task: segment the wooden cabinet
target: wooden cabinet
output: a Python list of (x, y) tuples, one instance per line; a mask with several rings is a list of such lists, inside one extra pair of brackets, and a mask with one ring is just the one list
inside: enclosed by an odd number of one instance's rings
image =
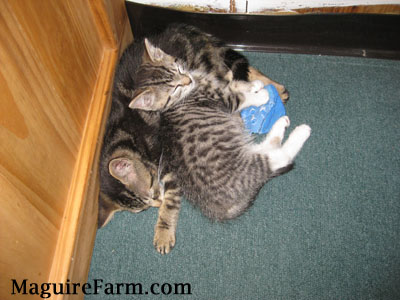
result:
[(27, 299), (38, 297), (23, 295), (11, 295), (12, 289), (11, 279), (40, 283), (44, 282), (59, 283), (68, 279), (72, 282), (86, 282), (97, 224), (97, 157), (109, 101), (114, 68), (122, 44), (130, 39), (130, 31), (123, 0), (5, 1), (0, 3), (0, 171), (0, 299)]

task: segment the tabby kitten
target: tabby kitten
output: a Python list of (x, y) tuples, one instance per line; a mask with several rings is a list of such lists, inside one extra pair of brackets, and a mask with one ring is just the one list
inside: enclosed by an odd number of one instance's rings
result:
[[(99, 171), (100, 179), (100, 188), (98, 214), (98, 228), (105, 226), (117, 210), (129, 210), (133, 212), (139, 212), (153, 206), (159, 206), (158, 198), (159, 194), (159, 185), (157, 180), (158, 164), (161, 153), (161, 147), (159, 141), (159, 127), (160, 119), (159, 112), (149, 112), (141, 110), (130, 110), (128, 106), (132, 98), (128, 95), (126, 90), (122, 89), (122, 86), (134, 85), (136, 73), (141, 63), (142, 48), (140, 43), (134, 43), (123, 55), (116, 70), (115, 75), (110, 113), (108, 117), (101, 151)], [(129, 176), (124, 176), (120, 170), (129, 170)]]
[[(219, 74), (219, 70), (207, 71), (199, 69), (189, 69), (184, 61), (169, 55), (159, 48), (155, 47), (149, 40), (145, 39), (145, 46), (146, 50), (137, 80), (139, 88), (135, 90), (132, 100), (129, 105), (130, 108), (135, 109), (163, 112), (186, 98), (195, 90), (199, 94), (219, 101), (223, 101), (225, 106), (232, 111), (237, 111), (252, 105), (258, 106), (263, 104), (267, 101), (269, 96), (266, 90), (263, 89), (264, 85), (262, 81), (252, 81), (252, 83), (242, 80), (233, 80), (233, 72), (228, 68)], [(251, 97), (253, 101), (245, 101), (247, 93), (257, 92), (246, 98)]]
[[(146, 103), (145, 91), (152, 86), (156, 86), (157, 99), (163, 99), (168, 100), (169, 95), (173, 94), (175, 88), (178, 89), (175, 100), (179, 101), (180, 86), (172, 81), (171, 75), (167, 68), (156, 68), (150, 69), (152, 60), (144, 41), (138, 39), (125, 50), (116, 69), (112, 94), (112, 101), (110, 113), (107, 121), (100, 159), (100, 185), (98, 227), (104, 226), (111, 218), (115, 211), (126, 209), (136, 212), (161, 204), (158, 200), (159, 188), (157, 172), (161, 151), (161, 146), (159, 140), (159, 127), (160, 117), (158, 111), (130, 110), (127, 106), (135, 99), (140, 100), (140, 94)], [(151, 43), (184, 61), (181, 67), (181, 72), (186, 72), (190, 68), (197, 71), (201, 74), (213, 73), (221, 80), (231, 71), (235, 80), (261, 79), (265, 84), (273, 83), (281, 93), (282, 99), (287, 99), (288, 95), (284, 87), (268, 78), (249, 66), (245, 57), (229, 48), (216, 38), (211, 35), (202, 32), (195, 27), (182, 24), (172, 24), (161, 34), (149, 37)], [(127, 177), (120, 171), (129, 169), (131, 175)], [(184, 77), (183, 86), (189, 84), (188, 79)], [(146, 107), (139, 102), (135, 105)], [(153, 59), (157, 57), (156, 50)]]
[[(184, 50), (184, 60), (170, 56), (151, 43), (159, 43), (177, 29), (181, 30), (186, 27), (178, 25), (167, 30), (165, 34), (143, 43), (136, 43), (125, 52), (117, 71), (110, 118), (107, 126), (105, 142), (102, 153), (101, 178), (101, 192), (99, 210), (99, 225), (104, 224), (116, 209), (129, 209), (136, 212), (152, 206), (160, 206), (159, 217), (156, 225), (154, 243), (159, 253), (168, 253), (175, 243), (175, 230), (182, 193), (209, 217), (218, 220), (230, 219), (239, 215), (250, 205), (259, 189), (270, 177), (286, 171), (286, 166), (276, 169), (263, 166), (264, 175), (257, 179), (249, 186), (243, 185), (243, 202), (238, 198), (233, 198), (225, 203), (204, 193), (205, 187), (199, 189), (199, 183), (204, 181), (207, 173), (191, 175), (193, 170), (204, 172), (210, 165), (210, 174), (216, 174), (219, 168), (223, 172), (237, 172), (246, 170), (238, 169), (239, 163), (233, 168), (228, 169), (211, 166), (224, 156), (234, 158), (248, 145), (252, 145), (250, 136), (245, 134), (240, 118), (231, 114), (248, 105), (259, 105), (267, 101), (267, 92), (261, 88), (265, 85), (257, 81), (250, 83), (231, 79), (246, 79), (257, 76), (270, 83), (269, 79), (250, 69), (244, 57), (219, 43), (213, 45), (215, 51), (205, 43), (202, 47), (211, 51), (196, 52), (192, 49), (195, 32), (201, 37), (202, 33), (193, 28), (187, 28), (190, 33), (183, 39), (181, 34), (174, 41), (186, 41), (187, 45), (176, 49)], [(182, 163), (183, 170), (178, 169), (179, 159), (188, 160), (197, 145), (207, 145), (217, 150), (203, 152), (186, 165)], [(177, 138), (183, 128), (188, 128), (185, 142)], [(215, 57), (215, 52), (220, 53), (219, 62), (214, 58), (215, 65), (206, 64)], [(130, 115), (123, 104), (129, 102), (134, 114)], [(227, 128), (229, 135), (218, 141), (218, 137)], [(183, 154), (185, 144), (189, 152), (183, 157), (177, 158), (177, 153)], [(187, 112), (190, 117), (182, 119), (179, 115)], [(254, 157), (250, 155), (246, 164), (251, 167), (253, 163), (249, 163)], [(163, 111), (161, 129), (158, 114)], [(297, 152), (285, 163), (290, 165)], [(203, 34), (203, 38), (213, 40), (213, 37)], [(215, 153), (210, 161), (207, 153)], [(177, 176), (181, 172), (185, 175), (183, 179)], [(195, 131), (197, 127), (205, 129), (200, 132)], [(287, 95), (282, 86), (283, 96)], [(207, 135), (213, 136), (209, 142)], [(161, 146), (156, 142), (161, 139)], [(229, 119), (234, 120), (231, 125)]]
[[(270, 179), (292, 169), (294, 159), (309, 136), (311, 131), (307, 125), (301, 125), (294, 130), (285, 143), (281, 144), (286, 127), (289, 126), (289, 119), (285, 117), (279, 119), (265, 139), (261, 144), (255, 144), (250, 134), (245, 131), (242, 121), (235, 112), (247, 106), (264, 104), (268, 99), (268, 94), (260, 81), (233, 81), (230, 70), (224, 78), (217, 77), (212, 73), (203, 73), (198, 70), (187, 70), (182, 61), (169, 55), (146, 40), (145, 42), (149, 60), (143, 64), (143, 68), (150, 70), (151, 78), (156, 78), (160, 70), (169, 70), (171, 81), (176, 83), (170, 87), (171, 94), (166, 97), (155, 97), (151, 83), (146, 88), (146, 92), (133, 98), (129, 107), (161, 111), (160, 137), (162, 152), (159, 167), (159, 181), (161, 188), (159, 215), (155, 230), (154, 245), (161, 254), (168, 253), (175, 244), (175, 234), (182, 196), (201, 209), (209, 219), (220, 221), (236, 218), (240, 215), (251, 205), (262, 186)], [(179, 90), (178, 97), (173, 96)], [(130, 176), (127, 169), (125, 176)]]
[[(233, 82), (261, 80), (264, 85), (273, 84), (277, 89), (283, 102), (287, 102), (289, 95), (285, 87), (277, 83), (250, 66), (246, 58), (242, 55), (228, 47), (221, 41), (212, 35), (202, 32), (196, 27), (184, 24), (172, 24), (162, 34), (145, 39), (144, 43), (145, 49), (142, 56), (142, 65), (137, 73), (136, 82), (128, 85), (120, 84), (119, 89), (136, 101), (132, 101), (130, 107), (148, 110), (149, 105), (144, 105), (145, 101), (154, 103), (156, 98), (158, 107), (152, 107), (152, 110), (160, 110), (169, 106), (166, 101), (176, 102), (187, 96), (187, 92), (193, 89), (193, 76), (197, 77), (196, 86), (202, 86), (206, 89), (213, 89), (213, 84), (228, 84)], [(239, 83), (238, 90), (242, 89)]]

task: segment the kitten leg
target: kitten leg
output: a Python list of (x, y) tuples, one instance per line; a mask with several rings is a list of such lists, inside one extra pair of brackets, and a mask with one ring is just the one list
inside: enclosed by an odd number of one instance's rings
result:
[(285, 167), (293, 163), (294, 159), (301, 149), (306, 141), (309, 137), (311, 133), (311, 129), (308, 125), (304, 124), (297, 127), (292, 131), (287, 140), (282, 146), (282, 147), (268, 151), (269, 163), (270, 168), (273, 172)]
[(290, 126), (290, 121), (288, 117), (287, 116), (283, 116), (275, 122), (271, 129), (268, 133), (265, 139), (265, 140), (260, 143), (252, 145), (252, 149), (253, 151), (262, 153), (274, 149), (281, 147), (282, 140), (283, 140), (286, 128)]
[(162, 254), (166, 254), (171, 251), (175, 244), (175, 235), (180, 208), (181, 202), (181, 192), (179, 187), (177, 186), (175, 178), (171, 174), (167, 174), (162, 180), (164, 187), (162, 198), (163, 198), (159, 210), (158, 218), (157, 222), (155, 226), (155, 233), (153, 243), (157, 251)]
[(252, 67), (249, 67), (249, 72), (248, 77), (249, 75), (249, 81), (259, 80), (263, 82), (264, 85), (267, 85), (272, 84), (277, 90), (284, 104), (285, 103), (287, 102), (289, 98), (289, 94), (285, 87), (269, 78), (256, 69)]
[(300, 151), (306, 141), (309, 137), (311, 133), (311, 129), (308, 125), (304, 124), (299, 126), (298, 126), (292, 131), (287, 140), (283, 145), (281, 149), (287, 155), (293, 160), (295, 157)]

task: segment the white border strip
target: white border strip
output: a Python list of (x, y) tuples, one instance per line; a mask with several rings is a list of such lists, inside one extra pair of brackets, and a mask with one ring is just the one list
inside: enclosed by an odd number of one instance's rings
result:
[[(154, 5), (165, 7), (176, 6), (187, 6), (210, 7), (216, 9), (223, 9), (228, 11), (229, 13), (230, 5), (230, 0), (128, 0), (126, 1), (139, 3), (143, 4)], [(244, 0), (236, 0), (236, 2), (239, 2)]]
[(305, 8), (322, 7), (338, 7), (349, 6), (370, 5), (393, 4), (400, 4), (400, 0), (369, 0), (349, 0), (335, 1), (307, 0), (309, 1), (301, 0), (267, 0), (269, 1), (261, 0), (248, 0), (248, 12), (254, 12), (267, 9), (282, 10), (288, 10)]
[[(346, 0), (338, 1), (330, 0), (332, 1), (312, 0), (246, 0), (235, 0), (235, 4), (237, 12), (246, 12), (246, 8), (248, 13), (266, 10), (280, 10), (287, 11), (295, 9), (323, 7), (340, 7), (347, 6), (370, 5), (374, 5), (391, 4), (400, 5), (400, 0)], [(230, 8), (230, 0), (127, 0), (127, 1), (151, 5), (155, 5), (165, 7), (177, 6), (208, 7), (219, 10), (221, 9), (229, 12)]]

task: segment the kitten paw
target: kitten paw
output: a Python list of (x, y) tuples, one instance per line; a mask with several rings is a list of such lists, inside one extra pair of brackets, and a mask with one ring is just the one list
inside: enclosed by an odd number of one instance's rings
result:
[(290, 95), (287, 89), (283, 87), (283, 90), (281, 91), (278, 90), (279, 95), (283, 103), (286, 104), (288, 102)]
[(290, 157), (294, 158), (300, 150), (311, 134), (311, 129), (308, 125), (304, 124), (299, 126), (298, 126), (291, 132), (287, 141), (284, 146), (285, 150)]
[(305, 124), (303, 124), (296, 127), (291, 134), (293, 134), (296, 138), (298, 140), (302, 142), (305, 142), (309, 137), (311, 133), (311, 127)]
[(279, 95), (283, 103), (286, 104), (289, 99), (289, 95), (290, 97), (288, 90), (283, 85), (273, 82), (275, 83), (272, 83), (278, 92)]
[(263, 90), (264, 86), (264, 83), (260, 80), (255, 80), (251, 82), (250, 94), (251, 93), (257, 93), (262, 90)]
[(156, 229), (153, 244), (157, 251), (161, 254), (167, 254), (172, 250), (175, 245), (175, 233), (173, 230), (165, 229)]
[(290, 120), (288, 116), (284, 116), (280, 118), (276, 121), (275, 125), (276, 123), (277, 125), (277, 127), (282, 127), (286, 128), (290, 126)]
[(154, 207), (160, 208), (159, 207), (161, 206), (162, 202), (162, 200), (158, 199), (151, 199), (150, 204), (149, 202), (149, 206)]

